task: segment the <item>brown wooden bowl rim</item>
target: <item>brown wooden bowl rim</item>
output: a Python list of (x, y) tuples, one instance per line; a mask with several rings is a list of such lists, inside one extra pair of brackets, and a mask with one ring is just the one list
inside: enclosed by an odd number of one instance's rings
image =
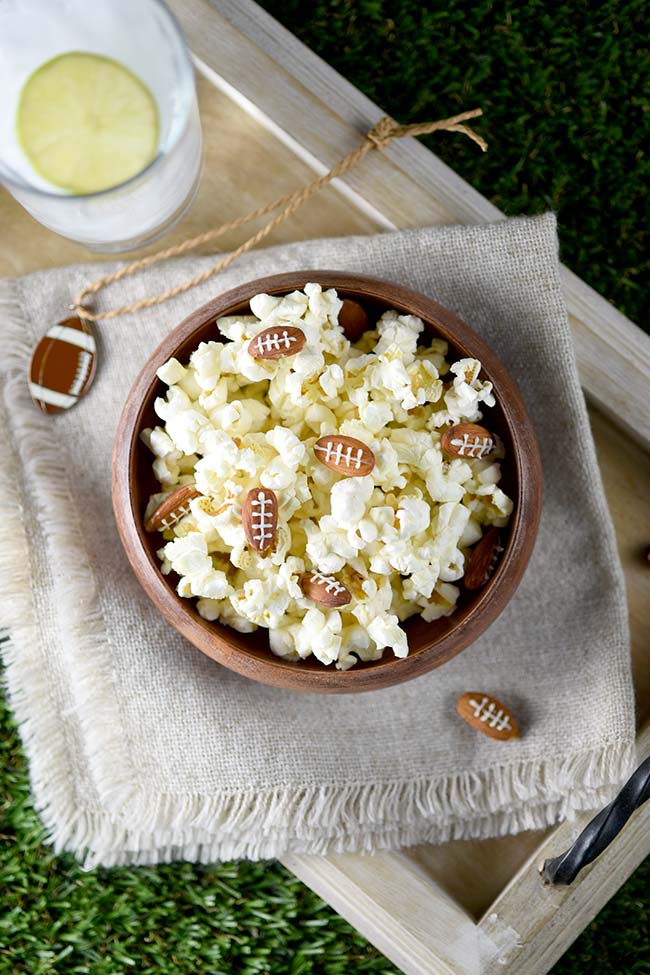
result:
[[(165, 618), (198, 649), (230, 669), (262, 683), (299, 691), (327, 693), (347, 693), (381, 688), (415, 678), (448, 661), (474, 642), (501, 613), (517, 588), (533, 550), (541, 511), (541, 462), (534, 430), (518, 386), (498, 357), (470, 326), (435, 300), (403, 286), (369, 276), (329, 270), (289, 271), (250, 281), (216, 297), (193, 312), (165, 337), (141, 370), (129, 393), (117, 427), (113, 456), (112, 500), (120, 538), (138, 581)], [(261, 293), (280, 294), (296, 290), (313, 281), (353, 297), (378, 302), (421, 317), (440, 330), (441, 337), (480, 360), (484, 371), (496, 386), (503, 415), (512, 438), (518, 490), (508, 528), (509, 538), (497, 571), (480, 591), (469, 614), (434, 643), (401, 660), (388, 655), (370, 666), (343, 672), (324, 667), (316, 672), (268, 653), (268, 659), (250, 656), (233, 645), (170, 588), (146, 547), (140, 514), (134, 508), (131, 485), (142, 414), (152, 386), (159, 382), (155, 373), (195, 331)]]

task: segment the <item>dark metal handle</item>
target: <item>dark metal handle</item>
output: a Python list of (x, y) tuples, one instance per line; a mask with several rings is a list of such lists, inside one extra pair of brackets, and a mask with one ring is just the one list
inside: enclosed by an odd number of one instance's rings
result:
[(545, 861), (540, 870), (544, 885), (569, 885), (574, 881), (580, 871), (600, 855), (623, 828), (635, 810), (650, 798), (650, 756), (638, 768), (627, 781), (615, 799), (592, 819), (568, 850), (556, 857)]

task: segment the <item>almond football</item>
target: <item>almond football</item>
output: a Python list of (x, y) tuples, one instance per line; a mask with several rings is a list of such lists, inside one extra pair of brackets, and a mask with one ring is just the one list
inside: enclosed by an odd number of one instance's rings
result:
[(472, 423), (457, 424), (444, 431), (441, 440), (441, 448), (444, 454), (448, 457), (476, 458), (480, 459), (491, 453), (495, 446), (495, 440), (493, 435), (483, 427)]
[(495, 571), (499, 556), (503, 551), (498, 527), (491, 527), (476, 545), (471, 552), (466, 565), (463, 581), (466, 588), (472, 590), (477, 589), (485, 585)]
[(471, 726), (490, 737), (500, 740), (507, 740), (519, 736), (518, 723), (508, 708), (490, 695), (480, 692), (469, 692), (462, 695), (458, 700), (456, 706), (457, 713)]
[(162, 531), (170, 527), (181, 518), (188, 514), (190, 510), (189, 503), (192, 499), (200, 496), (200, 492), (192, 485), (183, 485), (167, 496), (153, 512), (144, 525), (147, 532)]
[(365, 476), (373, 470), (375, 463), (375, 458), (371, 449), (362, 442), (354, 438), (342, 435), (327, 435), (320, 438), (314, 445), (314, 451), (318, 460), (329, 468), (345, 476)]
[(301, 351), (305, 344), (306, 337), (302, 329), (292, 326), (274, 326), (260, 332), (249, 342), (248, 351), (253, 359), (267, 359), (271, 360), (294, 355)]
[(249, 543), (254, 550), (260, 553), (265, 553), (272, 545), (276, 536), (278, 517), (278, 504), (276, 495), (272, 490), (258, 487), (249, 491), (242, 507), (242, 521), (244, 532)]
[(329, 608), (339, 608), (351, 602), (351, 595), (348, 589), (335, 576), (323, 574), (315, 570), (303, 574), (300, 580), (301, 589), (306, 596), (316, 602)]

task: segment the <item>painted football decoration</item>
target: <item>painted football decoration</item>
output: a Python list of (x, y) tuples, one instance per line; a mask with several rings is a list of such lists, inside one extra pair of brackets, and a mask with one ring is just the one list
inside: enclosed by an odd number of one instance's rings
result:
[(155, 509), (145, 523), (145, 530), (149, 532), (162, 531), (169, 528), (183, 517), (189, 513), (190, 509), (189, 503), (194, 498), (199, 497), (200, 493), (192, 484), (180, 486), (166, 497)]
[(300, 578), (300, 585), (304, 595), (316, 602), (329, 608), (336, 608), (344, 606), (350, 603), (351, 599), (350, 591), (333, 575), (327, 575), (312, 569)]
[(458, 700), (456, 706), (457, 714), (472, 727), (490, 737), (499, 740), (506, 740), (520, 736), (518, 723), (514, 716), (506, 706), (490, 695), (480, 692), (469, 692), (462, 695)]
[(370, 473), (375, 465), (375, 459), (373, 451), (365, 444), (358, 439), (342, 435), (327, 435), (322, 437), (315, 443), (313, 448), (317, 459), (327, 467), (347, 477), (364, 476)]
[(96, 341), (88, 322), (77, 317), (71, 317), (51, 327), (37, 345), (32, 356), (29, 374), (29, 389), (34, 403), (44, 412), (50, 414), (64, 411), (74, 406), (90, 387), (96, 369)]
[(283, 357), (291, 356), (300, 352), (306, 343), (306, 336), (300, 328), (292, 326), (278, 326), (265, 329), (257, 334), (249, 343), (248, 352), (252, 358), (273, 360)]
[(247, 494), (242, 509), (242, 522), (246, 538), (253, 549), (261, 554), (266, 553), (273, 544), (276, 535), (278, 519), (278, 504), (276, 495), (272, 490), (260, 487), (252, 488)]
[(454, 425), (443, 432), (441, 439), (441, 448), (446, 457), (458, 457), (474, 459), (482, 459), (491, 453), (495, 446), (495, 438), (488, 430), (478, 424), (470, 423)]

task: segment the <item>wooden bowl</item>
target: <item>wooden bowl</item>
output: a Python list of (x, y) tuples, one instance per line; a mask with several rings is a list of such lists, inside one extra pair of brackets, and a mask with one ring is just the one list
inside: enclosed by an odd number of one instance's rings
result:
[[(128, 397), (117, 430), (113, 461), (113, 505), (122, 542), (139, 582), (168, 621), (198, 649), (230, 669), (260, 682), (295, 690), (328, 693), (368, 691), (409, 680), (442, 665), (473, 642), (493, 622), (511, 598), (524, 572), (534, 545), (541, 508), (541, 466), (534, 432), (516, 383), (494, 353), (468, 325), (432, 299), (395, 284), (368, 277), (333, 271), (298, 271), (252, 281), (218, 297), (198, 309), (165, 338), (140, 373)], [(489, 412), (488, 426), (502, 437), (506, 451), (501, 484), (514, 502), (514, 511), (502, 536), (504, 552), (495, 573), (481, 590), (470, 592), (462, 587), (457, 609), (451, 616), (428, 623), (418, 615), (405, 622), (410, 649), (409, 657), (397, 660), (387, 648), (381, 660), (358, 664), (343, 673), (312, 658), (292, 663), (271, 654), (265, 629), (244, 635), (226, 626), (202, 619), (191, 601), (177, 596), (174, 576), (162, 576), (155, 552), (161, 545), (160, 535), (145, 533), (142, 517), (150, 494), (159, 489), (152, 472), (152, 455), (139, 439), (140, 430), (158, 423), (152, 404), (165, 390), (155, 371), (173, 355), (184, 363), (201, 341), (218, 338), (214, 320), (225, 315), (249, 313), (248, 301), (259, 292), (279, 295), (301, 288), (311, 280), (336, 289), (341, 297), (354, 299), (370, 312), (371, 325), (382, 311), (389, 308), (419, 316), (425, 324), (424, 338), (438, 336), (450, 343), (450, 358), (475, 357), (483, 363), (483, 375), (494, 383), (498, 404)]]

